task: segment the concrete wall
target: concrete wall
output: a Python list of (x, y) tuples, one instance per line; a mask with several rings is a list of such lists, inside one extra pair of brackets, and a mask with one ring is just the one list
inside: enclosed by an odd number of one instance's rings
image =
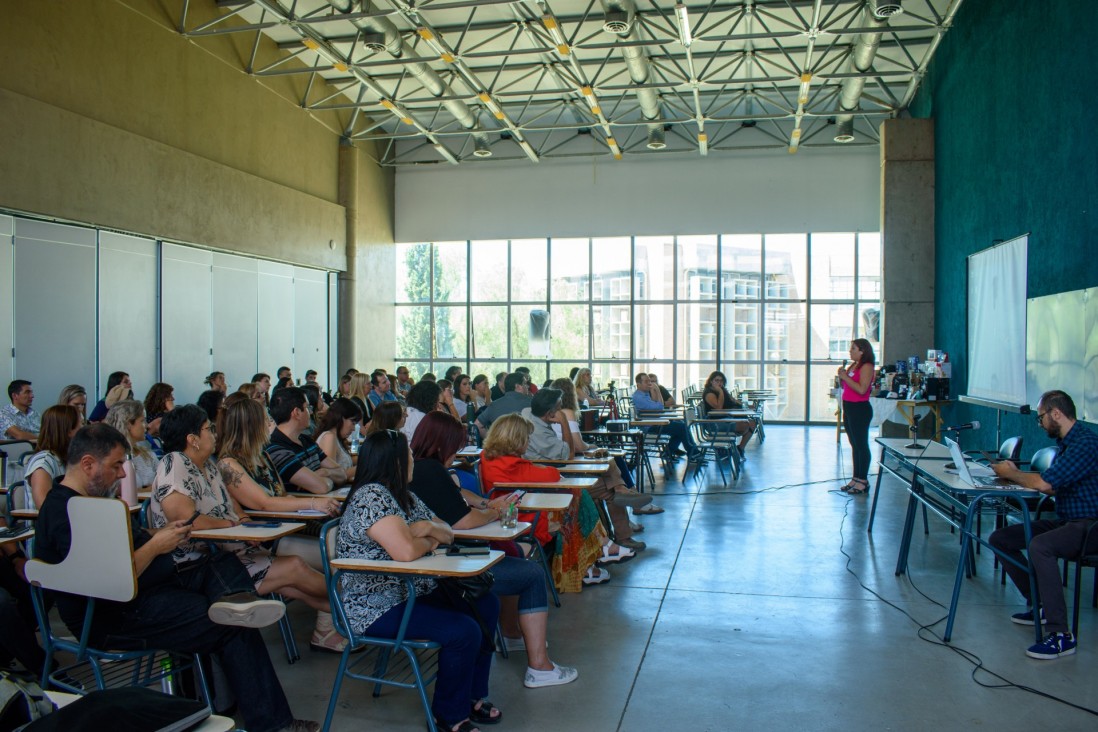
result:
[[(111, 0), (79, 2), (0, 0), (0, 207), (338, 271), (346, 267), (347, 220), (339, 189), (339, 141), (348, 113), (312, 113), (301, 108), (307, 75), (254, 78), (243, 70), (252, 50), (253, 33), (187, 40), (176, 31), (183, 3), (150, 0)], [(358, 254), (371, 263), (392, 259), (393, 226), (392, 175), (373, 163), (373, 145), (359, 145)], [(191, 1), (188, 28), (222, 13), (211, 0)], [(264, 37), (258, 47), (257, 68), (284, 54)], [(376, 288), (362, 288), (370, 305), (381, 300)], [(332, 90), (320, 81), (312, 91), (314, 99)], [(342, 338), (356, 333), (341, 329)]]

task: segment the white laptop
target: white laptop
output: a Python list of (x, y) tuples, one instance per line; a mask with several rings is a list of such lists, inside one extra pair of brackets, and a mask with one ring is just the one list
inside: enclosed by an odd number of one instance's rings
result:
[[(971, 466), (966, 460), (958, 442), (948, 437), (942, 437), (949, 450), (953, 461), (956, 466), (958, 475), (963, 482), (974, 487), (1001, 488), (999, 489), (1012, 488), (1023, 489), (1023, 487), (1001, 478), (996, 477), (989, 467), (978, 465)], [(981, 474), (973, 475), (973, 467), (980, 473), (986, 472), (989, 474)]]

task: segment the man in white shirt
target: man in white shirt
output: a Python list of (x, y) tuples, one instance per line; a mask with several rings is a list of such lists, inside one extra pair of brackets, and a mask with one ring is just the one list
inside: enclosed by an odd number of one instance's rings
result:
[(34, 399), (34, 394), (29, 381), (17, 379), (8, 384), (8, 395), (11, 403), (0, 409), (0, 438), (36, 442), (41, 428), (40, 417), (31, 407)]

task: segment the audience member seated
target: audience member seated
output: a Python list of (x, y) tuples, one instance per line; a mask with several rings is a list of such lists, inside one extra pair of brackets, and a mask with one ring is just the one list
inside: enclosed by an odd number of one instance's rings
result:
[(475, 411), (475, 415), (479, 415), (480, 412), (490, 404), (493, 398), (488, 377), (484, 374), (478, 374), (472, 381), (473, 392)]
[(473, 410), (473, 392), (470, 376), (463, 374), (459, 374), (454, 384), (452, 401), (457, 412), (458, 419), (464, 423), (470, 420), (471, 413)]
[(517, 372), (505, 376), (504, 387), (506, 391), (502, 397), (497, 399), (493, 397), (493, 402), (476, 418), (476, 425), (482, 435), (486, 435), (490, 428), (493, 421), (506, 414), (518, 413), (530, 406), (529, 385), (527, 377), (521, 373)]
[(590, 368), (579, 368), (573, 381), (577, 402), (581, 404), (585, 403), (590, 406), (603, 406), (607, 404), (606, 400), (600, 398), (592, 383), (592, 374)]
[(515, 373), (521, 374), (525, 377), (527, 386), (527, 392), (531, 397), (537, 393), (538, 389), (532, 378), (529, 367), (521, 366), (515, 368)]
[[(92, 646), (139, 650), (151, 647), (183, 654), (200, 653), (217, 655), (247, 728), (253, 732), (301, 732), (319, 730), (319, 724), (294, 719), (258, 628), (278, 621), (284, 612), (283, 603), (255, 598), (253, 582), (233, 552), (221, 552), (204, 562), (176, 565), (169, 555), (187, 543), (191, 529), (184, 521), (174, 521), (157, 530), (145, 531), (133, 517), (134, 568), (138, 578), (138, 596), (127, 603), (99, 602), (89, 638)], [(49, 492), (36, 521), (35, 546), (37, 559), (58, 564), (68, 555), (72, 535), (67, 508), (70, 498), (81, 495), (101, 498), (112, 497), (122, 473), (128, 443), (125, 437), (109, 425), (94, 425), (80, 429), (70, 444), (66, 476)], [(86, 599), (75, 595), (55, 594), (61, 620), (78, 636), (84, 623)]]
[(316, 385), (318, 390), (322, 387), (317, 382), (318, 372), (312, 369), (308, 369), (305, 374), (305, 385)]
[[(158, 466), (149, 513), (151, 526), (161, 528), (175, 522), (188, 520), (196, 510), (201, 514), (192, 522), (195, 530), (235, 527), (250, 519), (230, 495), (218, 467), (212, 459), (216, 445), (213, 426), (203, 411), (195, 405), (186, 405), (165, 415), (162, 432), (166, 454)], [(268, 548), (258, 544), (241, 542), (218, 542), (220, 551), (235, 553), (253, 580), (255, 591), (262, 595), (273, 593), (300, 600), (318, 612), (314, 641), (332, 629), (326, 584), (323, 575), (296, 556), (273, 556)], [(178, 565), (204, 560), (211, 555), (208, 543), (200, 541), (184, 541), (178, 545), (172, 555)], [(330, 645), (320, 644), (320, 650), (342, 651), (345, 641), (336, 636)]]
[[(691, 436), (685, 421), (676, 419), (671, 419), (668, 424), (662, 428), (662, 433), (670, 438), (667, 447), (669, 457), (673, 457), (677, 454), (687, 454), (689, 461), (695, 461), (700, 459), (702, 455)], [(637, 388), (632, 397), (633, 405), (638, 412), (649, 411), (660, 411), (664, 409), (661, 393), (658, 388), (652, 385), (647, 373), (639, 373), (635, 380)], [(678, 451), (679, 445), (686, 446), (686, 452)]]
[[(610, 580), (609, 572), (594, 565), (602, 558), (604, 545), (609, 541), (593, 500), (585, 490), (578, 489), (572, 493), (577, 499), (568, 510), (568, 514), (560, 524), (560, 542), (554, 553), (553, 563), (554, 581), (561, 592), (578, 592), (584, 584), (597, 584)], [(485, 492), (493, 499), (511, 493), (510, 489), (495, 490), (495, 483), (533, 481), (550, 483), (560, 481), (560, 471), (552, 467), (535, 465), (523, 456), (527, 451), (534, 425), (519, 414), (507, 414), (495, 421), (485, 440), (481, 460), (481, 477)], [(543, 547), (553, 542), (548, 517), (543, 512), (534, 528), (536, 538)], [(613, 547), (613, 554), (624, 556), (633, 554), (629, 549)], [(520, 521), (533, 521), (534, 513), (519, 513)]]
[(436, 382), (437, 378), (435, 374), (431, 372), (425, 372), (420, 376), (420, 381), (425, 381)]
[(353, 476), (357, 455), (350, 455), (348, 439), (362, 418), (362, 413), (352, 401), (341, 398), (335, 400), (326, 412), (326, 416), (319, 422), (316, 443), (324, 453), (335, 461), (339, 466)]
[(79, 411), (82, 426), (87, 423), (87, 394), (85, 388), (79, 385), (73, 384), (63, 388), (60, 393), (57, 404), (73, 406)]
[(276, 372), (276, 379), (279, 381), (288, 380), (292, 384), (293, 380), (291, 367), (286, 366), (281, 366)]
[(370, 381), (371, 377), (363, 372), (356, 372), (351, 378), (348, 390), (348, 398), (359, 408), (363, 415), (363, 419), (368, 421), (372, 417), (373, 407), (372, 403), (369, 398), (372, 387)]
[(270, 399), (270, 395), (271, 379), (269, 375), (263, 372), (254, 374), (251, 381), (255, 386), (255, 398), (261, 401), (264, 407), (269, 407)]
[(311, 428), (305, 433), (315, 437), (318, 431), (318, 426), (325, 416), (328, 410), (328, 404), (322, 396), (319, 386), (315, 384), (306, 384), (300, 387), (302, 391), (305, 395), (309, 406), (311, 417)]
[(456, 419), (462, 420), (456, 404), (455, 405), (454, 388), (452, 382), (446, 379), (441, 379), (436, 382), (441, 390), (438, 408), (438, 411), (448, 414)]
[[(3, 631), (0, 635), (0, 667), (8, 670), (13, 660), (18, 661), (23, 668), (35, 676), (40, 675), (46, 660), (44, 651), (39, 645), (35, 634), (37, 623), (29, 588), (24, 572), (24, 566), (27, 560), (16, 543), (8, 543), (0, 546), (0, 627)], [(0, 517), (0, 528), (6, 527), (6, 521)]]
[(27, 489), (27, 508), (36, 509), (41, 506), (55, 481), (64, 475), (68, 448), (71, 438), (81, 426), (79, 414), (75, 408), (67, 405), (53, 405), (45, 410), (41, 422), (41, 429), (38, 435), (37, 445), (38, 451), (26, 460), (24, 466), (24, 478)]
[(292, 378), (288, 377), (279, 377), (276, 382), (272, 393), (277, 390), (291, 386), (295, 386)]
[(390, 391), (391, 385), (388, 376), (383, 372), (375, 372), (371, 377), (371, 389), (367, 396), (370, 402), (372, 407), (376, 408), (382, 401), (398, 401), (397, 397)]
[(253, 382), (246, 382), (238, 387), (237, 393), (241, 393), (256, 401), (265, 407), (265, 402), (262, 393), (258, 392), (256, 386)]
[(462, 367), (458, 365), (453, 365), (445, 371), (443, 378), (453, 384), (456, 383), (456, 377), (462, 373)]
[(410, 377), (409, 369), (405, 366), (398, 366), (396, 373), (396, 377), (397, 383), (394, 392), (401, 400), (406, 400), (409, 392), (415, 383)]
[(132, 383), (129, 375), (121, 370), (109, 374), (106, 386), (105, 396), (97, 402), (88, 418), (88, 423), (95, 423), (103, 421), (109, 408), (119, 401), (133, 398)]
[(438, 410), (442, 391), (441, 387), (433, 380), (422, 378), (410, 391), (407, 402), (407, 411), (404, 425), (400, 429), (409, 441), (413, 438), (416, 427), (426, 414)]
[(495, 378), (495, 384), (490, 391), (491, 400), (496, 400), (502, 398), (505, 393), (505, 380), (508, 375), (508, 371), (498, 372)]
[(652, 386), (659, 390), (664, 408), (669, 409), (673, 408), (677, 406), (676, 401), (668, 390), (658, 383), (658, 376), (654, 373), (649, 373), (648, 375)]
[(376, 432), (390, 429), (402, 431), (406, 423), (407, 411), (404, 405), (399, 402), (383, 402), (374, 412), (373, 417), (366, 426), (365, 435), (369, 435)]
[(127, 437), (129, 458), (125, 469), (132, 472), (136, 489), (140, 491), (150, 488), (154, 482), (157, 469), (158, 459), (145, 439), (146, 414), (142, 403), (131, 399), (116, 403), (108, 412), (104, 422), (113, 427)]
[(277, 426), (270, 436), (270, 442), (264, 449), (284, 484), (291, 485), (309, 493), (324, 494), (350, 481), (355, 471), (343, 468), (333, 459), (327, 456), (312, 439), (302, 433), (309, 423), (309, 416), (306, 397), (299, 387), (289, 387), (276, 392), (272, 399), (270, 413)]
[[(232, 497), (244, 510), (291, 512), (306, 510), (319, 511), (333, 517), (339, 513), (339, 502), (333, 498), (288, 496), (284, 485), (266, 458), (264, 448), (267, 443), (266, 416), (259, 404), (245, 397), (227, 399), (217, 424), (217, 465), (224, 483)], [(290, 535), (279, 543), (279, 553), (299, 555), (312, 566), (319, 568), (319, 552), (315, 544), (320, 528), (313, 523), (302, 533), (308, 536)], [(323, 610), (318, 612), (316, 626), (310, 644), (313, 649), (325, 651), (340, 651), (346, 642), (334, 629), (330, 614)]]
[(196, 403), (207, 415), (211, 422), (216, 422), (218, 413), (225, 398), (225, 393), (214, 389), (210, 389), (199, 395)]
[(164, 455), (159, 435), (159, 431), (162, 417), (174, 408), (175, 403), (174, 396), (174, 389), (171, 385), (164, 383), (155, 383), (149, 390), (144, 401), (144, 409), (146, 416), (146, 440), (158, 459)]
[[(721, 371), (715, 371), (710, 374), (705, 383), (703, 391), (704, 415), (712, 410), (744, 409), (743, 403), (731, 396), (726, 387), (727, 379)], [(744, 420), (730, 421), (728, 428), (733, 430), (741, 436), (737, 449), (741, 459), (744, 459), (744, 449), (750, 440), (754, 430), (751, 422)], [(722, 425), (706, 425), (713, 428), (722, 428)]]
[[(400, 432), (386, 431), (371, 433), (363, 447), (353, 488), (346, 501), (337, 539), (337, 557), (405, 561), (415, 560), (454, 539), (450, 527), (436, 517), (408, 488), (413, 466), (407, 440)], [(455, 607), (433, 578), (419, 576), (414, 580), (415, 602), (406, 631), (408, 637), (426, 639), (439, 643), (438, 670), (431, 707), (440, 728), (457, 732), (475, 732), (477, 724), (493, 724), (501, 720), (501, 712), (486, 700), (494, 645), (481, 631), (480, 624), (464, 611)], [(408, 596), (403, 580), (393, 575), (346, 574), (342, 580), (348, 622), (357, 634), (393, 638), (399, 630)], [(481, 622), (488, 628), (496, 628), (500, 602), (493, 593), (487, 593), (475, 602)]]
[(40, 416), (32, 408), (34, 397), (31, 381), (17, 379), (8, 384), (8, 395), (10, 404), (0, 408), (0, 439), (24, 440), (32, 442), (36, 441), (41, 428)]
[(345, 374), (340, 377), (338, 388), (338, 395), (349, 398), (350, 394), (350, 384), (352, 376), (351, 374)]
[(224, 395), (228, 393), (228, 385), (224, 373), (219, 371), (213, 371), (204, 380), (204, 384), (211, 390), (221, 391)]
[[(561, 410), (561, 391), (553, 388), (544, 388), (533, 398), (531, 406), (521, 413), (533, 426), (524, 456), (528, 460), (570, 460), (575, 458), (575, 445), (567, 417)], [(616, 544), (634, 550), (646, 549), (646, 543), (632, 539), (632, 530), (626, 508), (643, 506), (653, 502), (651, 497), (627, 489), (616, 466), (611, 462), (611, 472), (597, 478), (595, 485), (587, 489), (593, 499), (604, 501), (611, 520)], [(619, 551), (612, 542), (603, 548), (603, 560), (611, 562), (620, 560)], [(562, 432), (559, 436), (552, 427), (557, 426)]]
[[(456, 529), (473, 529), (499, 519), (506, 507), (514, 501), (514, 493), (489, 501), (462, 491), (447, 468), (466, 441), (465, 429), (459, 422), (442, 412), (434, 412), (425, 416), (417, 430), (411, 446), (415, 458), (413, 476), (409, 488), (435, 515)], [(509, 650), (527, 650), (528, 662), (524, 685), (533, 688), (571, 683), (579, 676), (574, 668), (558, 666), (549, 659), (546, 642), (548, 606), (544, 572), (537, 563), (509, 555), (491, 569), (494, 579), (492, 592), (500, 598), (502, 631)]]

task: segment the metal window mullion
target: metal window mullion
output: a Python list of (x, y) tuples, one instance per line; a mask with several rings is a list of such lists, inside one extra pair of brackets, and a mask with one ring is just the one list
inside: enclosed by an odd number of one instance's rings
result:
[(812, 257), (813, 237), (812, 232), (808, 232), (806, 238), (806, 270), (807, 276), (806, 292), (807, 296), (804, 367), (805, 371), (804, 388), (804, 400), (805, 407), (803, 423), (807, 425), (810, 408), (811, 391), (809, 373), (811, 357), (812, 311), (813, 302), (812, 294), (812, 277), (813, 261)]

